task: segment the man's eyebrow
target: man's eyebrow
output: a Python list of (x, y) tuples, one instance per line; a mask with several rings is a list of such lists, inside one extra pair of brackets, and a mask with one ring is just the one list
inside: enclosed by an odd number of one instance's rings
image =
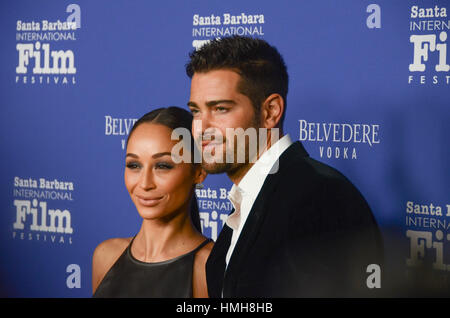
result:
[[(206, 106), (208, 107), (212, 107), (217, 105), (220, 104), (229, 104), (233, 105), (238, 104), (233, 100), (224, 99), (222, 100), (214, 100), (206, 102)], [(186, 104), (191, 107), (197, 107), (198, 109), (198, 105), (194, 102), (190, 101)]]
[(206, 106), (211, 107), (215, 106), (219, 104), (230, 104), (234, 105), (237, 103), (233, 100), (212, 100), (214, 101), (210, 101), (206, 102)]

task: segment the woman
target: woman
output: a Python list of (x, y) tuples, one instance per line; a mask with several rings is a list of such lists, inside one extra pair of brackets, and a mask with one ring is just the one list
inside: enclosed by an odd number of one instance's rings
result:
[[(199, 214), (194, 193), (195, 185), (202, 182), (206, 176), (200, 165), (186, 162), (176, 163), (171, 156), (172, 147), (179, 141), (171, 140), (171, 133), (175, 128), (182, 127), (191, 130), (192, 117), (190, 113), (178, 107), (159, 108), (146, 114), (135, 123), (128, 137), (126, 154), (125, 185), (142, 219), (142, 226), (134, 238), (116, 238), (107, 240), (98, 245), (93, 254), (93, 275), (92, 280), (94, 297), (208, 297), (205, 270), (205, 264), (213, 245), (212, 241), (201, 235)], [(195, 147), (191, 136), (190, 144)]]

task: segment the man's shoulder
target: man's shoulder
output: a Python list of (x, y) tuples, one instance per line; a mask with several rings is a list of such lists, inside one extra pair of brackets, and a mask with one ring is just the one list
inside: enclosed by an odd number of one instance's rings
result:
[(316, 186), (321, 186), (325, 183), (336, 184), (346, 184), (350, 186), (353, 186), (349, 179), (337, 169), (327, 164), (310, 157), (299, 141), (292, 144), (280, 158), (277, 172), (275, 173), (275, 177), (278, 177), (282, 184), (289, 185), (295, 184), (297, 186), (304, 184), (308, 185), (309, 188)]
[[(307, 206), (315, 206), (315, 212), (320, 210), (326, 213), (330, 212), (335, 209), (356, 210), (360, 213), (364, 211), (371, 211), (366, 200), (358, 188), (345, 175), (335, 168), (327, 164), (314, 159), (304, 154), (301, 150), (293, 149), (289, 149), (284, 158), (280, 158), (280, 166), (276, 176), (269, 182), (274, 182), (275, 188), (271, 195), (273, 199), (278, 202), (283, 202), (284, 206), (300, 207)], [(293, 211), (298, 209), (289, 209)]]

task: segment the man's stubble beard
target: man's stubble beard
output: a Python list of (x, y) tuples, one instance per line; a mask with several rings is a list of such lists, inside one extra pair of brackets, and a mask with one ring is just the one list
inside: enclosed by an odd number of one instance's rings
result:
[[(225, 145), (225, 149), (220, 151), (220, 155), (214, 155), (210, 157), (206, 155), (203, 158), (202, 167), (208, 174), (212, 174), (231, 173), (247, 163), (245, 162), (238, 163), (235, 156), (232, 159), (227, 161), (227, 153), (230, 152), (227, 146), (227, 141), (226, 137), (223, 137), (223, 143), (219, 145), (222, 149)], [(232, 150), (235, 155), (237, 151), (237, 144), (235, 141), (234, 146)]]
[[(238, 162), (237, 158), (238, 150), (238, 143), (235, 139), (234, 144), (233, 154), (234, 154), (233, 162), (227, 162), (227, 152), (228, 148), (225, 146), (225, 152), (222, 152), (222, 158), (221, 162), (207, 162), (206, 163), (204, 159), (202, 163), (202, 168), (209, 174), (215, 174), (228, 173), (226, 174), (231, 175), (248, 165), (250, 161), (249, 156), (250, 158), (249, 150), (250, 148), (247, 141), (247, 137), (245, 137), (245, 162)], [(257, 118), (260, 116), (257, 112), (253, 118), (251, 125), (247, 129), (251, 127), (256, 129), (257, 136), (257, 140), (259, 140), (259, 127), (261, 127), (260, 123)], [(226, 146), (227, 143), (227, 139), (225, 135), (223, 142)], [(255, 153), (251, 156), (256, 155)]]
[(236, 165), (242, 165), (243, 164), (229, 163), (224, 162), (222, 163), (203, 163), (202, 166), (205, 171), (209, 174), (215, 174), (228, 173), (239, 168), (238, 166), (236, 168)]

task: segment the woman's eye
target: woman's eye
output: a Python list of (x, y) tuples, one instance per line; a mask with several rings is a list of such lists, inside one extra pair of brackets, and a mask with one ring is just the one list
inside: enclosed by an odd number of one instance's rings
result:
[(190, 109), (191, 114), (194, 116), (195, 116), (200, 112), (196, 109)]
[(155, 166), (156, 169), (167, 170), (169, 170), (173, 168), (173, 165), (169, 163), (163, 162), (159, 162), (161, 163), (156, 163)]
[(140, 168), (140, 164), (135, 162), (130, 162), (126, 164), (126, 167), (129, 169), (136, 169)]

